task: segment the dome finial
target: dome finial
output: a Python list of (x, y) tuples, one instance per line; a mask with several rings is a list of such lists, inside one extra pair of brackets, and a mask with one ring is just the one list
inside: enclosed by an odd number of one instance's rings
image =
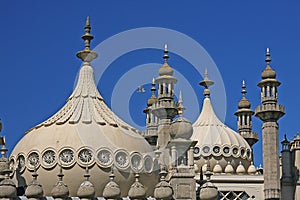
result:
[(183, 113), (185, 109), (185, 107), (183, 105), (182, 91), (180, 89), (178, 104), (178, 113), (181, 118), (183, 114)]
[(89, 15), (86, 20), (85, 30), (85, 34), (80, 37), (84, 40), (85, 46), (84, 50), (79, 52), (76, 54), (78, 58), (85, 62), (90, 62), (98, 56), (96, 52), (90, 50), (90, 42), (94, 37), (94, 36), (90, 34), (91, 28), (90, 24), (90, 20)]
[(205, 87), (204, 93), (205, 97), (209, 98), (210, 96), (210, 92), (209, 87), (215, 83), (211, 80), (209, 80), (208, 75), (208, 71), (206, 67), (205, 71), (205, 75), (204, 80), (202, 80), (199, 84), (204, 87)]
[(84, 176), (87, 182), (88, 181), (89, 181), (90, 176), (89, 171), (88, 165), (87, 167), (86, 165), (85, 172)]
[(247, 94), (245, 82), (243, 79), (242, 84), (242, 93), (241, 91), (243, 98), (246, 98), (246, 92)]
[(167, 62), (169, 57), (168, 54), (168, 46), (166, 43), (164, 46), (164, 54), (163, 58), (165, 62), (166, 64)]
[(267, 66), (270, 66), (271, 59), (270, 56), (270, 49), (268, 48), (266, 48), (266, 59), (265, 60), (267, 64)]

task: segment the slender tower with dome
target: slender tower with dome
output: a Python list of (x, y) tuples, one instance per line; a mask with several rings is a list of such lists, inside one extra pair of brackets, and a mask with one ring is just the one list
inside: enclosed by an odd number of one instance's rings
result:
[(244, 79), (242, 82), (242, 99), (239, 101), (238, 106), (238, 110), (234, 113), (237, 117), (238, 118), (237, 122), (238, 132), (241, 136), (243, 136), (250, 146), (251, 148), (258, 140), (258, 134), (254, 132), (252, 132), (252, 115), (255, 113), (249, 108), (251, 108), (251, 104), (249, 100), (246, 97), (246, 93), (247, 93), (246, 89), (246, 85)]
[(281, 84), (276, 78), (276, 72), (271, 68), (270, 63), (271, 61), (269, 48), (267, 48), (266, 53), (266, 67), (263, 71), (261, 75), (262, 79), (258, 84), (261, 89), (261, 101), (262, 105), (257, 106), (255, 111), (255, 115), (263, 121), (262, 129), (263, 149), (264, 178), (264, 199), (280, 199), (281, 194), (280, 189), (280, 173), (279, 154), (278, 125), (277, 121), (285, 114), (284, 106), (278, 104), (278, 94), (277, 87)]

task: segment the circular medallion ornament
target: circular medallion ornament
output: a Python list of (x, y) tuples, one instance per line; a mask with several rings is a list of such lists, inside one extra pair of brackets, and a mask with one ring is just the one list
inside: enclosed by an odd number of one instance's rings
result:
[(148, 155), (144, 157), (144, 168), (146, 173), (151, 173), (153, 169), (153, 163), (152, 158)]
[(142, 155), (136, 152), (132, 154), (131, 157), (130, 162), (132, 170), (136, 172), (140, 172), (142, 170), (143, 166)]
[(74, 151), (70, 149), (63, 149), (60, 153), (59, 155), (59, 159), (62, 165), (62, 166), (67, 167), (71, 166), (75, 161), (74, 155)]
[(56, 163), (56, 153), (53, 151), (55, 150), (49, 149), (45, 151), (42, 155), (42, 162), (43, 166), (47, 168), (47, 167), (51, 167), (55, 165)]
[(228, 146), (224, 146), (223, 149), (223, 154), (225, 157), (229, 157), (230, 155), (230, 147)]
[(13, 175), (15, 171), (15, 161), (14, 157), (11, 157), (9, 161), (9, 169), (12, 170), (11, 174), (9, 175)]
[(115, 163), (118, 168), (123, 169), (127, 168), (129, 165), (129, 160), (128, 156), (129, 157), (127, 152), (123, 150), (118, 150), (115, 154)]
[(113, 158), (112, 153), (109, 149), (103, 148), (99, 150), (98, 149), (97, 158), (97, 163), (102, 167), (106, 168), (111, 166), (113, 162)]
[(20, 170), (18, 171), (23, 172), (25, 168), (25, 162), (26, 164), (25, 160), (25, 156), (23, 154), (19, 154), (21, 155), (18, 155), (17, 160), (17, 170)]
[(86, 165), (91, 164), (94, 160), (94, 154), (92, 150), (87, 148), (84, 148), (80, 150), (78, 154), (78, 158), (79, 162), (80, 163), (86, 166)]
[(233, 146), (232, 151), (233, 156), (237, 158), (238, 156), (239, 158), (239, 151), (238, 147), (234, 147)]
[(40, 163), (40, 161), (39, 154), (37, 152), (33, 152), (29, 154), (28, 159), (28, 168), (33, 169), (38, 167)]

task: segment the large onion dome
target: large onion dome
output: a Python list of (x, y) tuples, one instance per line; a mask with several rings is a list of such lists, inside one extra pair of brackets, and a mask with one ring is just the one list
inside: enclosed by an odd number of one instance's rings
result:
[(134, 182), (134, 173), (140, 172), (141, 176), (140, 180), (146, 183), (145, 188), (147, 193), (152, 194), (154, 186), (158, 181), (153, 172), (155, 160), (153, 151), (151, 147), (144, 138), (140, 136), (139, 132), (127, 124), (114, 114), (109, 107), (105, 104), (104, 100), (97, 89), (94, 79), (93, 69), (89, 62), (98, 55), (89, 49), (90, 45), (90, 41), (93, 37), (90, 33), (90, 24), (88, 19), (85, 29), (86, 33), (82, 37), (85, 41), (85, 49), (76, 55), (83, 60), (83, 64), (80, 70), (76, 86), (73, 92), (63, 107), (55, 114), (47, 120), (29, 130), (15, 147), (10, 156), (10, 161), (16, 171), (15, 178), (19, 180), (19, 186), (25, 186), (31, 179), (31, 172), (35, 168), (39, 170), (40, 177), (39, 181), (43, 187), (45, 196), (50, 196), (52, 187), (56, 182), (55, 176), (59, 170), (59, 164), (64, 170), (64, 181), (68, 187), (70, 192), (70, 196), (77, 196), (77, 191), (82, 181), (82, 175), (85, 168), (89, 167), (90, 180), (97, 189), (95, 196), (101, 197), (105, 186), (109, 179), (110, 169), (112, 165), (118, 170), (115, 170), (116, 179), (122, 191), (122, 196), (127, 196), (130, 186), (128, 182)]
[(235, 169), (241, 161), (247, 169), (252, 159), (251, 155), (252, 155), (250, 146), (244, 138), (240, 135), (231, 129), (218, 119), (213, 109), (211, 102), (210, 96), (210, 92), (208, 86), (214, 83), (208, 79), (207, 73), (204, 80), (199, 83), (205, 87), (205, 98), (204, 98), (202, 110), (198, 118), (193, 125), (193, 134), (191, 140), (197, 141), (194, 151), (195, 162), (200, 169), (205, 163), (205, 158), (210, 158), (210, 163), (213, 170), (218, 161), (218, 164), (224, 170), (229, 160)]

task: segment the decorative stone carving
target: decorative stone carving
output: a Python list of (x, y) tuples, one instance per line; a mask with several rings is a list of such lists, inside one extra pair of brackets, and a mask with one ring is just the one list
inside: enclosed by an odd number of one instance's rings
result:
[(40, 163), (40, 161), (39, 154), (36, 152), (31, 152), (28, 157), (28, 168), (33, 169), (38, 167)]
[(118, 168), (124, 169), (128, 167), (129, 163), (129, 158), (127, 157), (129, 157), (126, 151), (124, 150), (118, 150), (115, 154), (115, 163)]
[(47, 166), (53, 165), (56, 161), (56, 153), (52, 150), (47, 150), (43, 153), (42, 158), (43, 165), (44, 164)]
[(75, 160), (74, 155), (74, 151), (70, 149), (64, 149), (60, 152), (59, 157), (59, 159), (63, 167), (64, 166), (69, 166), (73, 164)]
[(113, 162), (113, 158), (112, 153), (109, 149), (103, 148), (99, 150), (97, 154), (97, 162), (101, 167), (105, 167), (106, 168), (111, 166)]
[(136, 172), (140, 172), (142, 170), (143, 166), (142, 158), (141, 154), (140, 154), (136, 152), (132, 154), (131, 157), (130, 163), (131, 165), (132, 170)]
[(84, 148), (80, 150), (78, 154), (78, 159), (79, 163), (83, 164), (85, 165), (90, 164), (92, 163), (94, 159), (94, 155), (93, 151), (87, 148)]

